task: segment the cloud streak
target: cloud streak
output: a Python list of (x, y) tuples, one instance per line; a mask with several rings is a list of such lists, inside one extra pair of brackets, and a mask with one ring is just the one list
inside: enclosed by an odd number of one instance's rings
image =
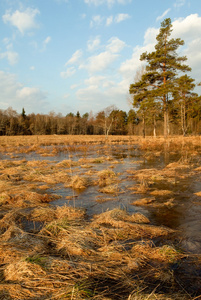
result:
[(157, 21), (163, 20), (164, 18), (171, 10), (169, 7), (162, 15), (157, 17), (156, 20)]

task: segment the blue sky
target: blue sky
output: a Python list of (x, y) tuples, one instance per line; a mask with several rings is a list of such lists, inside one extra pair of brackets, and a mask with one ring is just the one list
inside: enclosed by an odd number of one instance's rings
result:
[(127, 111), (132, 108), (128, 91), (130, 83), (134, 81), (135, 75), (140, 69), (142, 63), (139, 59), (141, 53), (154, 50), (155, 38), (164, 18), (170, 17), (173, 25), (173, 31), (172, 36), (184, 39), (185, 45), (179, 49), (179, 54), (188, 56), (188, 63), (192, 68), (191, 75), (197, 83), (201, 81), (201, 0), (195, 0), (147, 0), (141, 1), (135, 0), (6, 0), (0, 0), (0, 109), (6, 110), (9, 106), (20, 113), (24, 106), (26, 113), (48, 113), (52, 111), (65, 115), (70, 112), (83, 114), (91, 111), (95, 114), (109, 106), (114, 105), (119, 109)]

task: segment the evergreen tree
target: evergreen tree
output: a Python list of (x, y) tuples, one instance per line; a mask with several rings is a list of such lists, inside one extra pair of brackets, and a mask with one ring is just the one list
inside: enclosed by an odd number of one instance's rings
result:
[(180, 71), (185, 72), (191, 70), (189, 66), (183, 64), (187, 59), (185, 56), (179, 57), (176, 52), (177, 49), (184, 44), (184, 41), (179, 38), (175, 39), (170, 39), (172, 28), (171, 19), (167, 18), (161, 23), (161, 27), (159, 33), (156, 38), (157, 42), (155, 46), (155, 51), (148, 53), (146, 52), (141, 55), (140, 60), (146, 61), (146, 72), (142, 75), (141, 80), (134, 84), (130, 84), (130, 92), (134, 97), (134, 107), (137, 103), (141, 103), (148, 108), (148, 104), (155, 103), (161, 103), (163, 111), (164, 119), (164, 136), (167, 137), (168, 133), (168, 106), (169, 102), (173, 100), (173, 94), (175, 86), (175, 81)]
[(26, 117), (25, 109), (23, 108), (22, 107), (22, 111), (21, 115), (24, 120)]

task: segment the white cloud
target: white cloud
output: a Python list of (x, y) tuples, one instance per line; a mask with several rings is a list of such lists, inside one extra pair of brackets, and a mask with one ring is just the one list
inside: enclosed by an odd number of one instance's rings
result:
[(112, 53), (117, 53), (121, 51), (125, 46), (126, 45), (125, 42), (124, 42), (116, 37), (114, 37), (110, 39), (109, 42), (109, 43), (106, 48), (107, 49)]
[(70, 89), (73, 90), (77, 88), (78, 86), (78, 84), (74, 84), (70, 86)]
[(64, 94), (63, 97), (65, 99), (69, 98), (70, 96), (70, 94), (66, 93), (68, 94)]
[(39, 89), (35, 88), (28, 87), (24, 87), (19, 89), (16, 91), (16, 94), (17, 98), (22, 99), (27, 99), (28, 97), (32, 97), (40, 92)]
[(65, 2), (63, 3), (69, 3), (69, 0), (54, 0), (59, 3)]
[(85, 3), (89, 5), (93, 5), (98, 6), (105, 4), (109, 7), (111, 7), (116, 4), (121, 4), (126, 5), (124, 4), (130, 3), (133, 1), (131, 0), (84, 0)]
[(147, 29), (144, 36), (144, 45), (155, 44), (156, 44), (156, 36), (157, 36), (159, 32), (159, 28), (155, 28), (151, 27)]
[(4, 102), (1, 102), (1, 107), (2, 109), (6, 109), (10, 106), (14, 109), (20, 112), (21, 112), (23, 106), (25, 108), (26, 112), (30, 113), (35, 112), (39, 113), (39, 106), (42, 112), (45, 109), (47, 105), (46, 99), (47, 95), (44, 92), (37, 88), (33, 87), (25, 87), (20, 83), (18, 82), (16, 77), (14, 74), (6, 73), (2, 71), (0, 71), (0, 99), (3, 99)]
[(68, 68), (64, 71), (60, 73), (60, 76), (65, 79), (70, 77), (74, 75), (76, 72), (76, 70), (74, 66), (70, 67), (68, 67), (69, 65), (78, 64), (81, 58), (83, 53), (82, 54), (82, 50), (79, 50), (75, 51), (71, 58), (66, 62), (65, 67), (66, 67)]
[(113, 16), (109, 16), (106, 20), (106, 26), (110, 26), (113, 22)]
[(35, 20), (35, 17), (40, 13), (38, 9), (27, 8), (26, 10), (22, 11), (16, 10), (15, 12), (11, 13), (8, 11), (2, 16), (4, 23), (9, 23), (13, 26), (14, 26), (23, 34), (27, 31), (28, 31), (34, 28), (37, 28), (38, 26)]
[(130, 18), (131, 17), (127, 14), (122, 13), (118, 14), (115, 18), (115, 22), (118, 23), (119, 23), (125, 20)]
[(176, 0), (175, 4), (174, 2), (174, 7), (178, 8), (181, 7), (185, 5), (186, 0)]
[(156, 21), (164, 20), (162, 19), (168, 14), (171, 9), (169, 7), (162, 15), (157, 17)]
[(36, 70), (35, 69), (35, 66), (31, 66), (30, 69), (32, 71)]
[(90, 21), (90, 26), (91, 28), (96, 26), (100, 26), (103, 22), (104, 18), (99, 15), (95, 15), (97, 16), (93, 16), (91, 22)]
[(81, 13), (81, 18), (84, 19), (88, 16), (84, 13), (82, 15)]
[(193, 39), (198, 37), (199, 35), (200, 37), (201, 21), (201, 17), (198, 16), (198, 14), (191, 14), (185, 18), (181, 18), (177, 20), (176, 20), (172, 23), (173, 25), (173, 29), (172, 36), (174, 37), (178, 37), (182, 38), (186, 42)]
[(82, 68), (84, 68), (88, 70), (91, 73), (102, 71), (106, 69), (117, 59), (118, 55), (116, 54), (114, 54), (109, 51), (105, 51), (95, 56), (92, 56), (88, 59), (87, 64), (83, 64), (79, 67)]
[(80, 89), (76, 92), (77, 99), (80, 100), (80, 106), (84, 109), (88, 109), (89, 105), (93, 105), (93, 111), (97, 112), (104, 109), (109, 106), (115, 104), (119, 108), (125, 110), (125, 105), (126, 99), (125, 95), (127, 91), (128, 90), (122, 89), (122, 85), (121, 82), (118, 84), (113, 80), (107, 77), (97, 76), (93, 77), (90, 77), (85, 83), (88, 85), (84, 88)]
[(94, 55), (88, 58), (85, 63), (82, 63), (79, 67), (79, 69), (85, 69), (89, 72), (91, 73), (98, 72), (105, 70), (120, 56), (116, 53), (118, 53), (123, 50), (126, 44), (122, 41), (116, 37), (112, 37), (108, 42), (108, 43), (105, 47), (105, 51), (102, 52), (96, 55)]
[(119, 23), (126, 20), (130, 18), (130, 15), (122, 13), (119, 14), (114, 17), (113, 15), (112, 15), (106, 18), (102, 16), (98, 15), (92, 17), (92, 19), (90, 23), (90, 27), (97, 27), (103, 25), (104, 22), (105, 24), (105, 26), (109, 26), (113, 23)]
[(9, 51), (8, 49), (8, 51), (0, 53), (0, 59), (2, 59), (6, 58), (11, 66), (12, 65), (13, 65), (17, 63), (19, 58), (18, 53), (13, 51)]
[(12, 65), (16, 64), (17, 62), (18, 64), (19, 57), (18, 53), (14, 51), (13, 52), (13, 47), (12, 43), (9, 43), (9, 39), (4, 39), (4, 44), (8, 44), (6, 46), (6, 51), (4, 52), (0, 52), (0, 59), (7, 59), (9, 64)]
[(43, 41), (43, 45), (41, 50), (42, 52), (46, 50), (47, 44), (49, 44), (51, 41), (51, 37), (49, 36)]
[(76, 50), (70, 59), (69, 59), (65, 65), (66, 66), (70, 64), (73, 64), (78, 63), (83, 54), (82, 50), (77, 50), (77, 52)]
[(43, 43), (46, 45), (51, 41), (51, 37), (49, 35), (44, 41)]
[(60, 76), (65, 79), (69, 77), (70, 77), (76, 73), (76, 69), (73, 67), (69, 67), (71, 68), (67, 68), (67, 70), (63, 72), (60, 73)]
[(198, 81), (201, 81), (200, 69), (201, 67), (200, 63), (201, 61), (201, 57), (200, 53), (201, 45), (200, 31), (201, 27), (201, 17), (198, 16), (198, 14), (192, 14), (184, 18), (176, 20), (172, 23), (173, 25), (173, 29), (172, 36), (175, 37), (183, 39), (185, 43), (184, 47), (181, 47), (181, 55), (186, 55), (187, 59), (187, 64), (189, 64), (192, 69), (190, 76)]
[(91, 86), (98, 88), (101, 86), (99, 85), (102, 85), (105, 79), (105, 76), (91, 76), (91, 77), (85, 80), (85, 84)]
[(97, 49), (100, 44), (100, 39), (98, 36), (93, 39), (90, 39), (87, 43), (88, 52), (89, 51), (91, 52)]

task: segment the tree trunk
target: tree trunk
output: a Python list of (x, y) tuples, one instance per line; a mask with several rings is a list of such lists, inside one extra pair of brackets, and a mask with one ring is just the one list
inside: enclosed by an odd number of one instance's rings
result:
[(145, 115), (143, 113), (143, 138), (145, 138)]
[(153, 134), (155, 138), (156, 136), (156, 118), (154, 113), (154, 127)]
[(169, 132), (168, 127), (168, 109), (167, 104), (165, 99), (164, 101), (164, 137), (167, 138), (168, 134), (168, 130)]

